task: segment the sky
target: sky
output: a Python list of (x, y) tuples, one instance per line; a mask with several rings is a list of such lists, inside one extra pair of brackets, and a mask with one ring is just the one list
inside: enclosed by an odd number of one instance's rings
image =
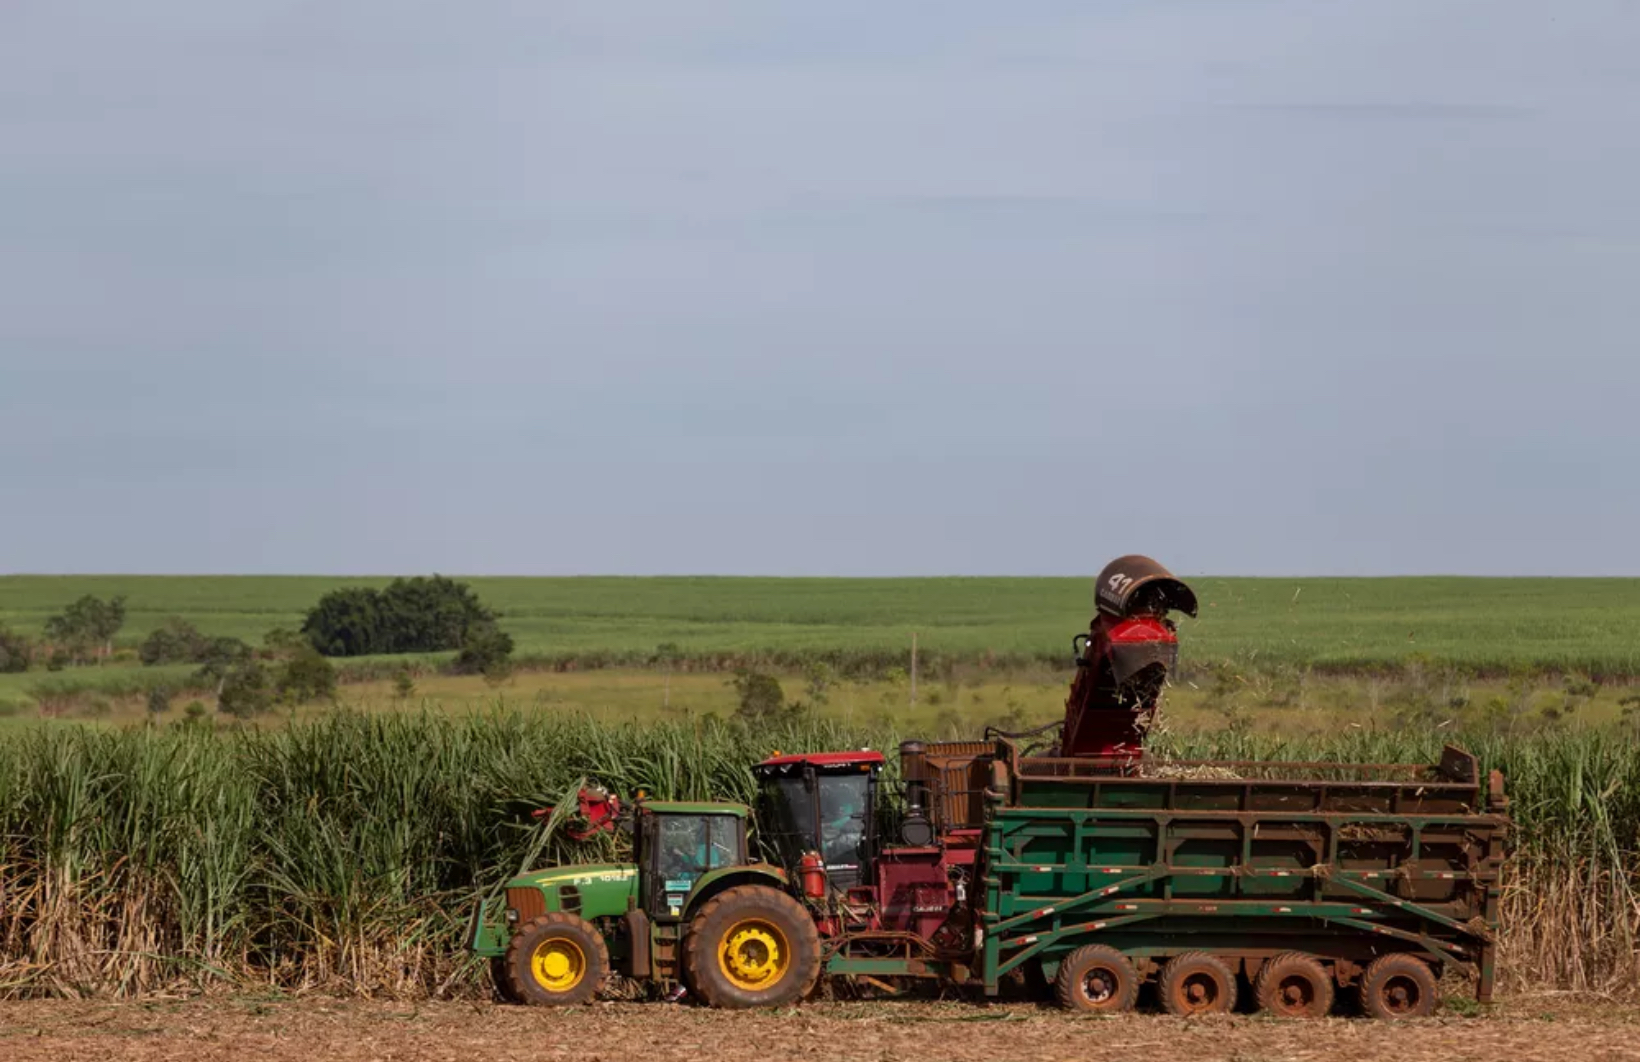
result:
[(6, 0), (0, 22), (0, 572), (924, 575), (1094, 573), (1117, 553), (1148, 552), (1184, 575), (1640, 574), (1640, 4), (1517, 0), (1150, 0), (713, 2), (308, 0)]

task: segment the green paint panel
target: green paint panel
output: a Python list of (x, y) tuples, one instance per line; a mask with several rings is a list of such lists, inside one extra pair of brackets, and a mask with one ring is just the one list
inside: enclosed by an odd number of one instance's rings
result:
[(644, 809), (652, 812), (664, 814), (706, 815), (723, 814), (732, 815), (742, 818), (748, 817), (749, 811), (746, 805), (728, 802), (666, 802), (645, 800), (641, 805)]

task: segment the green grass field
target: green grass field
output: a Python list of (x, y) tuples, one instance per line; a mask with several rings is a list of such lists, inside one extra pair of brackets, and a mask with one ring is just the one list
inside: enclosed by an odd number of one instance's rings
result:
[[(863, 579), (523, 577), (471, 579), (484, 602), (499, 610), (522, 655), (604, 654), (636, 660), (667, 641), (690, 653), (897, 652), (908, 647), (912, 631), (929, 654), (977, 660), (988, 653), (1049, 662), (1066, 657), (1071, 635), (1085, 628), (1092, 607), (1091, 579), (1019, 578)], [(1335, 672), (1399, 667), (1412, 657), (1498, 675), (1520, 669), (1581, 672), (1605, 679), (1628, 679), (1640, 674), (1640, 579), (1295, 578), (1269, 579), (1193, 578), (1203, 614), (1184, 628), (1186, 662), (1229, 660), (1245, 667), (1297, 665)], [(262, 577), (2, 576), (0, 580), (0, 622), (37, 633), (47, 617), (81, 594), (127, 595), (129, 616), (120, 641), (132, 644), (169, 616), (183, 616), (207, 631), (257, 642), (270, 627), (299, 625), (303, 611), (327, 590), (340, 585), (383, 585), (386, 579)]]

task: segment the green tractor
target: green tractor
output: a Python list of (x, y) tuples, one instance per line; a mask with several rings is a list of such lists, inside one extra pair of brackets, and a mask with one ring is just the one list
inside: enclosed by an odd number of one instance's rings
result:
[(587, 825), (570, 833), (580, 839), (621, 826), (633, 833), (634, 863), (560, 866), (523, 874), (505, 882), (504, 922), (491, 919), (481, 903), (470, 922), (469, 948), (490, 960), (497, 988), (510, 1001), (540, 1005), (578, 1004), (591, 1000), (611, 972), (668, 992), (682, 986), (709, 1006), (736, 1008), (781, 1005), (804, 996), (820, 973), (821, 947), (814, 920), (792, 893), (787, 872), (748, 855), (749, 810), (741, 804), (640, 801), (625, 815), (617, 798), (598, 792), (582, 791), (579, 810)]

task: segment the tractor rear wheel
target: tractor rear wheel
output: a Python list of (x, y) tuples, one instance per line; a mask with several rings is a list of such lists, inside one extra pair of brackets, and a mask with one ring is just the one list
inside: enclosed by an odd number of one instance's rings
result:
[(572, 1005), (591, 1001), (602, 984), (610, 965), (607, 947), (597, 928), (577, 915), (553, 911), (525, 922), (513, 936), (506, 954), (504, 975), (512, 996), (524, 1003), (536, 1005)]
[(709, 1006), (735, 1009), (781, 1005), (799, 1000), (815, 983), (820, 971), (820, 941), (814, 922), (805, 909), (789, 895), (770, 887), (753, 885), (731, 888), (706, 902), (690, 922), (684, 945), (685, 978), (692, 991)]
[(1399, 1020), (1429, 1016), (1436, 1009), (1438, 989), (1435, 975), (1428, 964), (1411, 955), (1398, 953), (1381, 956), (1368, 966), (1361, 980), (1359, 989), (1362, 1008), (1369, 1016), (1382, 1020)]
[(1165, 964), (1158, 982), (1158, 992), (1164, 1010), (1173, 1015), (1186, 1016), (1231, 1012), (1234, 1008), (1237, 996), (1237, 982), (1234, 974), (1223, 961), (1206, 952), (1189, 952), (1178, 955)]
[(1061, 1006), (1071, 1010), (1107, 1014), (1120, 1013), (1132, 1010), (1136, 1004), (1141, 981), (1131, 961), (1115, 948), (1103, 945), (1088, 945), (1074, 951), (1061, 962), (1055, 984), (1056, 997)]
[(1273, 1016), (1288, 1018), (1320, 1018), (1330, 1014), (1335, 995), (1333, 982), (1325, 967), (1315, 958), (1301, 952), (1291, 952), (1278, 955), (1265, 962), (1255, 981), (1255, 997), (1260, 1008)]

